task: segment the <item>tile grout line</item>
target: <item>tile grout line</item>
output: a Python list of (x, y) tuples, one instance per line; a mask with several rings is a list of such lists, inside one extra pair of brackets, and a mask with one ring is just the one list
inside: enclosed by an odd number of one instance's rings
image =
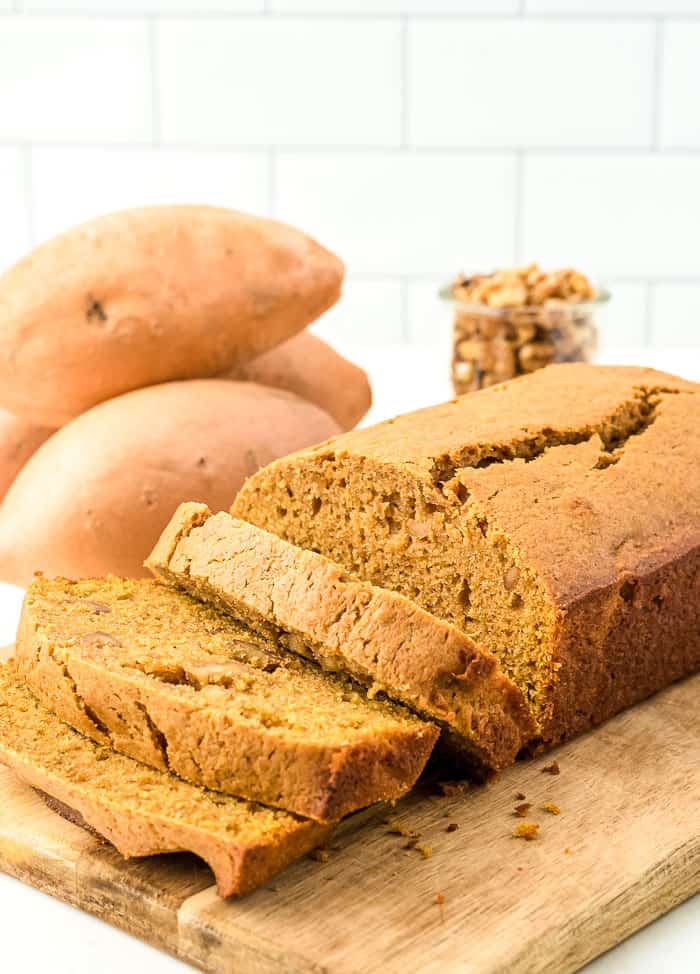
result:
[[(29, 18), (44, 18), (125, 19), (139, 20), (144, 16), (152, 16), (158, 20), (190, 18), (200, 20), (255, 20), (269, 13), (279, 20), (356, 21), (395, 21), (399, 15), (390, 11), (276, 11), (269, 6), (260, 11), (197, 9), (157, 10), (147, 14), (137, 9), (121, 10), (116, 6), (99, 10), (67, 6), (62, 9), (22, 9), (21, 0), (15, 0), (17, 7), (0, 10), (0, 18), (21, 11)], [(650, 23), (655, 18), (653, 14), (638, 12), (628, 13), (617, 11), (611, 14), (581, 11), (540, 12), (523, 9), (523, 13), (497, 12), (466, 12), (413, 11), (407, 16), (418, 21), (455, 22), (511, 22), (524, 16), (536, 22), (558, 21), (567, 24), (580, 22), (597, 23), (602, 27), (611, 24)], [(680, 22), (697, 22), (700, 18), (700, 12), (675, 12), (661, 15), (664, 20)]]
[[(416, 283), (429, 283), (440, 284), (444, 283), (444, 273), (438, 272), (411, 272), (353, 271), (348, 273), (347, 279), (360, 283), (399, 284), (404, 281), (409, 284)], [(677, 276), (666, 276), (662, 275), (650, 277), (643, 275), (620, 275), (612, 273), (604, 274), (606, 283), (613, 287), (620, 285), (626, 285), (653, 286), (657, 285), (674, 286), (700, 286), (700, 275)]]
[(410, 117), (409, 90), (409, 19), (403, 15), (400, 19), (400, 62), (399, 66), (400, 104), (400, 144), (403, 149), (407, 148), (409, 143), (409, 121)]
[(652, 91), (651, 96), (652, 117), (651, 122), (651, 150), (659, 152), (661, 140), (661, 116), (663, 72), (664, 41), (665, 27), (662, 18), (656, 18), (654, 27), (653, 54), (651, 74)]
[[(565, 158), (585, 156), (644, 158), (657, 154), (648, 146), (564, 146), (462, 145), (413, 145), (344, 143), (335, 145), (327, 144), (275, 144), (275, 150), (282, 154), (378, 154), (404, 155), (406, 148), (418, 155), (481, 157), (487, 155), (511, 157), (521, 152), (544, 157), (558, 156)], [(124, 142), (94, 141), (66, 141), (50, 139), (3, 138), (0, 134), (0, 147), (29, 144), (38, 149), (67, 150), (91, 150), (106, 149), (118, 152), (141, 149), (150, 146), (151, 142), (136, 139)], [(263, 153), (269, 149), (270, 143), (216, 143), (160, 140), (159, 144), (164, 150), (233, 153)], [(700, 146), (674, 146), (663, 150), (663, 158), (700, 158)]]
[(153, 16), (147, 18), (149, 61), (151, 112), (152, 144), (156, 146), (161, 144), (160, 92), (159, 87), (159, 63), (158, 30), (156, 20)]

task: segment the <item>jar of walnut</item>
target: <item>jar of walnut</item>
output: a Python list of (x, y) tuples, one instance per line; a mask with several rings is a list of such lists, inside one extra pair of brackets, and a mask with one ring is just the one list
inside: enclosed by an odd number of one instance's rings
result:
[(534, 265), (522, 268), (458, 279), (440, 294), (454, 306), (452, 380), (456, 394), (473, 391), (558, 362), (590, 361), (597, 347), (596, 310), (608, 297), (607, 293), (595, 292), (585, 276), (569, 269), (546, 273)]

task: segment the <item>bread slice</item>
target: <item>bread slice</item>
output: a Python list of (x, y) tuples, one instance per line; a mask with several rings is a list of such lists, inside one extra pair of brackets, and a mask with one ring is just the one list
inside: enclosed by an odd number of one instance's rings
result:
[(422, 770), (438, 736), (439, 729), (389, 701), (371, 700), (348, 680), (326, 674), (314, 664), (276, 647), (238, 622), (153, 580), (93, 579), (74, 581), (38, 577), (27, 591), (17, 636), (16, 655), (20, 674), (43, 705), (83, 733), (134, 758), (199, 785), (280, 807), (319, 821), (335, 821), (347, 813), (380, 800), (395, 799), (409, 790)]
[(497, 656), (503, 669), (528, 698), (542, 738), (551, 743), (580, 732), (700, 666), (700, 475), (700, 386), (649, 368), (555, 365), (528, 376), (348, 434), (272, 463), (245, 482), (231, 512), (296, 544), (320, 552), (372, 583), (397, 590), (487, 645)]
[(280, 644), (317, 660), (327, 670), (348, 672), (375, 692), (381, 691), (445, 726), (476, 769), (498, 769), (511, 762), (534, 728), (523, 695), (501, 672), (495, 657), (476, 646), (469, 638), (401, 596), (352, 578), (340, 567), (311, 551), (304, 551), (264, 531), (222, 512), (212, 516), (205, 505), (189, 503), (180, 506), (146, 564), (159, 578), (232, 613)]
[(0, 761), (14, 770), (23, 780), (74, 811), (89, 826), (112, 843), (125, 858), (188, 850), (203, 858), (213, 870), (220, 896), (250, 892), (288, 864), (329, 839), (331, 828), (290, 814), (193, 786), (172, 775), (154, 770), (80, 735), (39, 704), (17, 676), (11, 665), (0, 665)]

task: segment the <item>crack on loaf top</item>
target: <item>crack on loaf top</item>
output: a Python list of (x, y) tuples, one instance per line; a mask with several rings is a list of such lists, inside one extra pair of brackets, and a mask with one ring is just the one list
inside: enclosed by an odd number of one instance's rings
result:
[(646, 387), (640, 386), (635, 388), (634, 397), (639, 404), (637, 415), (632, 418), (627, 428), (618, 432), (612, 431), (608, 433), (601, 431), (600, 435), (604, 445), (604, 449), (596, 465), (596, 469), (604, 469), (617, 463), (623, 455), (625, 446), (630, 439), (643, 433), (657, 420), (659, 407), (666, 395), (694, 395), (695, 393), (684, 390), (662, 387)]
[(455, 478), (460, 469), (480, 469), (496, 463), (502, 463), (520, 459), (529, 462), (541, 456), (549, 447), (582, 442), (590, 438), (591, 433), (587, 431), (564, 431), (560, 432), (550, 429), (546, 429), (522, 439), (496, 445), (488, 444), (473, 445), (455, 455), (447, 455), (434, 459), (430, 472), (431, 478), (438, 487)]
[(680, 395), (684, 390), (661, 387), (635, 387), (632, 398), (621, 404), (613, 413), (601, 420), (578, 429), (558, 430), (548, 427), (508, 443), (492, 444), (473, 444), (456, 454), (444, 455), (434, 459), (430, 471), (432, 482), (444, 492), (449, 483), (449, 492), (464, 504), (469, 498), (469, 491), (458, 479), (459, 471), (466, 469), (481, 469), (495, 464), (522, 460), (528, 464), (552, 449), (586, 442), (598, 435), (603, 444), (601, 459), (596, 465), (596, 469), (604, 469), (615, 464), (621, 457), (624, 446), (631, 437), (639, 435), (649, 428), (657, 418), (658, 408), (665, 395)]

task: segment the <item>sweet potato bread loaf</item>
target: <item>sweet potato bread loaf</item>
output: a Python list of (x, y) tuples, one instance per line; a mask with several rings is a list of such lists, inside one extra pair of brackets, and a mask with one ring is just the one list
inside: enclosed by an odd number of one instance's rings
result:
[(338, 299), (343, 276), (342, 261), (300, 231), (277, 222), (210, 206), (158, 206), (115, 213), (90, 221), (42, 245), (0, 277), (0, 405), (42, 426), (57, 427), (95, 404), (138, 387), (171, 380), (213, 376), (244, 363), (300, 331)]
[(332, 821), (376, 801), (396, 799), (411, 788), (426, 763), (439, 731), (391, 702), (369, 699), (346, 679), (323, 673), (317, 666), (262, 639), (240, 623), (152, 580), (92, 579), (73, 581), (38, 577), (27, 591), (17, 636), (17, 670), (42, 703), (77, 730), (136, 759), (200, 785), (286, 809), (320, 821)]
[(245, 477), (272, 459), (338, 432), (339, 427), (330, 417), (315, 406), (285, 392), (248, 383), (209, 379), (164, 384), (137, 390), (98, 405), (55, 433), (35, 454), (17, 476), (0, 507), (0, 579), (26, 586), (36, 570), (69, 577), (98, 576), (111, 572), (127, 576), (143, 574), (142, 564), (178, 503), (194, 495), (206, 500), (215, 509), (225, 508)]
[(316, 336), (305, 331), (263, 354), (252, 361), (230, 372), (230, 377), (286, 390), (318, 406), (334, 418), (343, 430), (350, 430), (361, 420), (371, 406), (372, 396), (367, 374), (360, 368), (336, 352), (333, 348)]
[(17, 677), (10, 665), (1, 665), (0, 670), (0, 761), (14, 770), (20, 778), (72, 810), (86, 824), (108, 840), (127, 858), (189, 850), (204, 859), (214, 872), (220, 896), (247, 893), (292, 862), (329, 838), (330, 827), (253, 803), (193, 786), (170, 774), (157, 771), (83, 737), (41, 706)]
[(162, 580), (232, 613), (280, 644), (315, 659), (327, 670), (349, 672), (355, 679), (402, 702), (418, 712), (440, 722), (475, 772), (500, 768), (511, 761), (535, 730), (523, 695), (501, 671), (494, 656), (481, 650), (464, 634), (436, 619), (403, 597), (348, 576), (344, 569), (312, 551), (304, 551), (224, 512), (211, 516), (206, 506), (192, 503), (181, 505), (146, 564)]
[(700, 666), (700, 386), (645, 368), (562, 365), (344, 436), (271, 464), (247, 481), (235, 501), (232, 513), (295, 543), (323, 553), (355, 574), (402, 593), (486, 644), (497, 656), (504, 671), (527, 695), (542, 738), (549, 743), (582, 731)]

